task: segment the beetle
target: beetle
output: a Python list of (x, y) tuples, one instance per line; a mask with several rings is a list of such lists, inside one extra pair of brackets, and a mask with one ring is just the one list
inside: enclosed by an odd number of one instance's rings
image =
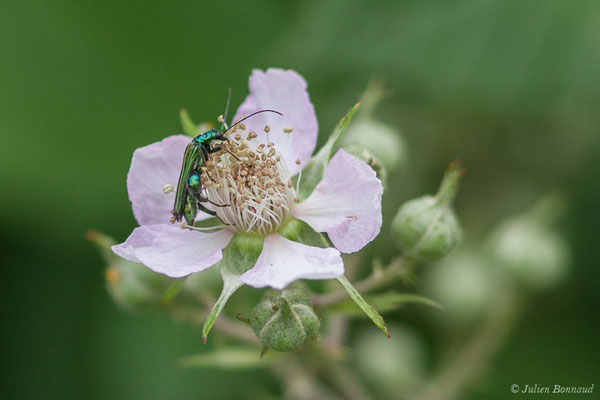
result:
[[(215, 153), (222, 150), (229, 151), (220, 146), (212, 147), (213, 140), (224, 141), (231, 140), (225, 135), (228, 131), (245, 120), (257, 114), (265, 112), (272, 112), (281, 115), (278, 111), (265, 109), (253, 113), (237, 122), (231, 126), (227, 128), (225, 121), (229, 104), (229, 98), (228, 98), (225, 115), (220, 129), (211, 129), (203, 133), (196, 136), (186, 147), (180, 172), (172, 214), (171, 223), (179, 222), (184, 218), (188, 226), (194, 225), (196, 215), (199, 210), (216, 217), (216, 212), (212, 210), (207, 209), (202, 203), (208, 202), (218, 207), (227, 206), (214, 203), (202, 194), (202, 182), (201, 178), (203, 173), (202, 166), (208, 161), (210, 154)], [(234, 154), (230, 152), (233, 157), (238, 158)]]

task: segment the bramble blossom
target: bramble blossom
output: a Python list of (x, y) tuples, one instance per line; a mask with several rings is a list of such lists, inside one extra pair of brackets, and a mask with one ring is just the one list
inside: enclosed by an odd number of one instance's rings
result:
[[(226, 145), (246, 163), (235, 159), (225, 153), (208, 164), (210, 177), (203, 175), (203, 186), (209, 199), (223, 207), (207, 206), (216, 212), (223, 225), (219, 231), (203, 232), (182, 228), (169, 222), (175, 193), (164, 194), (162, 189), (165, 184), (177, 185), (185, 147), (190, 141), (189, 136), (177, 135), (138, 149), (134, 153), (127, 180), (127, 187), (134, 214), (139, 225), (124, 243), (111, 247), (115, 253), (129, 260), (142, 263), (155, 272), (178, 278), (204, 270), (222, 259), (224, 249), (236, 234), (250, 234), (264, 238), (262, 250), (255, 264), (239, 277), (240, 281), (249, 286), (282, 289), (297, 279), (332, 279), (343, 275), (344, 268), (340, 252), (349, 253), (358, 251), (378, 235), (382, 222), (381, 207), (382, 185), (372, 169), (363, 162), (340, 149), (331, 159), (320, 182), (308, 197), (300, 202), (291, 178), (307, 165), (315, 148), (318, 128), (314, 108), (307, 93), (305, 80), (293, 70), (270, 69), (265, 72), (254, 70), (249, 81), (250, 93), (237, 111), (234, 122), (261, 109), (274, 109), (284, 114), (263, 113), (250, 118), (227, 133), (231, 140)], [(282, 236), (278, 231), (293, 218), (304, 221), (317, 232), (326, 233), (334, 247), (317, 247), (294, 241)], [(211, 217), (200, 211), (197, 221)]]

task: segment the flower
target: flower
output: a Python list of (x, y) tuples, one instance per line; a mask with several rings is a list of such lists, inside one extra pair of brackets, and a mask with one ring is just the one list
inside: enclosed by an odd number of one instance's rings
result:
[[(331, 159), (320, 182), (306, 199), (299, 203), (291, 177), (309, 162), (316, 144), (318, 126), (313, 106), (307, 93), (305, 80), (293, 70), (269, 69), (265, 72), (255, 69), (249, 79), (250, 93), (237, 111), (234, 121), (261, 109), (274, 109), (284, 114), (263, 113), (246, 120), (228, 132), (232, 140), (226, 145), (235, 147), (235, 154), (247, 157), (247, 163), (224, 154), (215, 162), (210, 164), (210, 177), (203, 175), (202, 179), (209, 199), (222, 207), (212, 207), (225, 225), (220, 231), (207, 232), (185, 229), (169, 223), (174, 197), (173, 193), (165, 195), (162, 188), (167, 184), (176, 185), (185, 148), (191, 138), (181, 135), (168, 137), (161, 141), (138, 149), (134, 153), (127, 180), (128, 191), (134, 214), (140, 226), (136, 228), (125, 242), (111, 247), (115, 253), (131, 261), (142, 263), (154, 271), (176, 278), (204, 270), (222, 259), (224, 249), (235, 235), (251, 234), (264, 239), (261, 252), (255, 264), (238, 278), (245, 284), (258, 288), (268, 286), (281, 290), (297, 279), (332, 279), (343, 275), (344, 268), (340, 252), (349, 253), (358, 251), (378, 235), (382, 223), (381, 206), (382, 185), (372, 169), (364, 163), (340, 149)], [(291, 240), (279, 234), (283, 226), (295, 219), (302, 220), (316, 231), (326, 233), (335, 247), (322, 248)], [(201, 212), (195, 220), (201, 220), (210, 216)]]

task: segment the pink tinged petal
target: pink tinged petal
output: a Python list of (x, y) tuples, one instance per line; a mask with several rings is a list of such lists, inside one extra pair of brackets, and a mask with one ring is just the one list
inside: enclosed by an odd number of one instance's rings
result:
[(240, 276), (240, 280), (247, 285), (259, 288), (267, 286), (281, 290), (294, 281), (300, 279), (309, 279), (313, 280), (332, 279), (343, 275), (344, 267), (339, 251), (333, 248), (319, 248), (291, 241), (276, 233), (265, 237), (262, 251), (254, 267)]
[(227, 246), (234, 234), (228, 230), (211, 233), (192, 231), (168, 224), (157, 224), (155, 225), (146, 225), (136, 228), (124, 243), (113, 246), (112, 250), (118, 255), (131, 261), (142, 263), (154, 271), (173, 278), (177, 278), (201, 271), (213, 265), (222, 258), (222, 249)]
[[(161, 141), (138, 149), (134, 152), (129, 172), (127, 178), (127, 187), (135, 218), (140, 225), (168, 223), (171, 217), (171, 212), (175, 198), (175, 193), (164, 194), (162, 189), (165, 184), (171, 184), (176, 189), (186, 145), (192, 140), (188, 136), (178, 135), (165, 138)], [(209, 216), (207, 214), (199, 213), (197, 221)]]
[(331, 160), (322, 179), (313, 192), (306, 200), (295, 207), (293, 213), (294, 217), (303, 220), (318, 232), (326, 232), (336, 248), (344, 253), (350, 253), (358, 251), (377, 236), (382, 225), (381, 198), (384, 188), (375, 173), (368, 165), (340, 149)]
[[(317, 136), (318, 126), (314, 108), (309, 98), (306, 81), (297, 73), (293, 70), (269, 69), (265, 72), (255, 69), (250, 77), (249, 84), (250, 93), (237, 111), (233, 121), (238, 120), (242, 117), (263, 109), (271, 109), (281, 112), (283, 116), (272, 113), (265, 113), (259, 114), (245, 121), (246, 132), (255, 131), (259, 136), (258, 140), (262, 143), (267, 143), (267, 136), (264, 131), (265, 124), (270, 127), (269, 140), (273, 142), (285, 161), (292, 175), (299, 171), (300, 167), (294, 163), (299, 158), (302, 166), (307, 164), (315, 148)], [(287, 126), (293, 129), (291, 133), (282, 132)]]

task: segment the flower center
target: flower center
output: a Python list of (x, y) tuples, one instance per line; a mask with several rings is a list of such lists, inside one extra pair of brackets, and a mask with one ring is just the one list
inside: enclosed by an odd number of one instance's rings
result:
[[(255, 139), (259, 136), (253, 131), (243, 135), (235, 132), (245, 130), (245, 126), (235, 127), (231, 134), (235, 136), (235, 141), (231, 140), (225, 141), (220, 145), (224, 151), (213, 154), (203, 167), (202, 184), (210, 201), (220, 206), (212, 207), (221, 221), (235, 231), (255, 233), (263, 235), (277, 231), (281, 225), (290, 218), (294, 204), (298, 201), (286, 164), (272, 142), (260, 143)], [(270, 130), (266, 126), (264, 131)]]

